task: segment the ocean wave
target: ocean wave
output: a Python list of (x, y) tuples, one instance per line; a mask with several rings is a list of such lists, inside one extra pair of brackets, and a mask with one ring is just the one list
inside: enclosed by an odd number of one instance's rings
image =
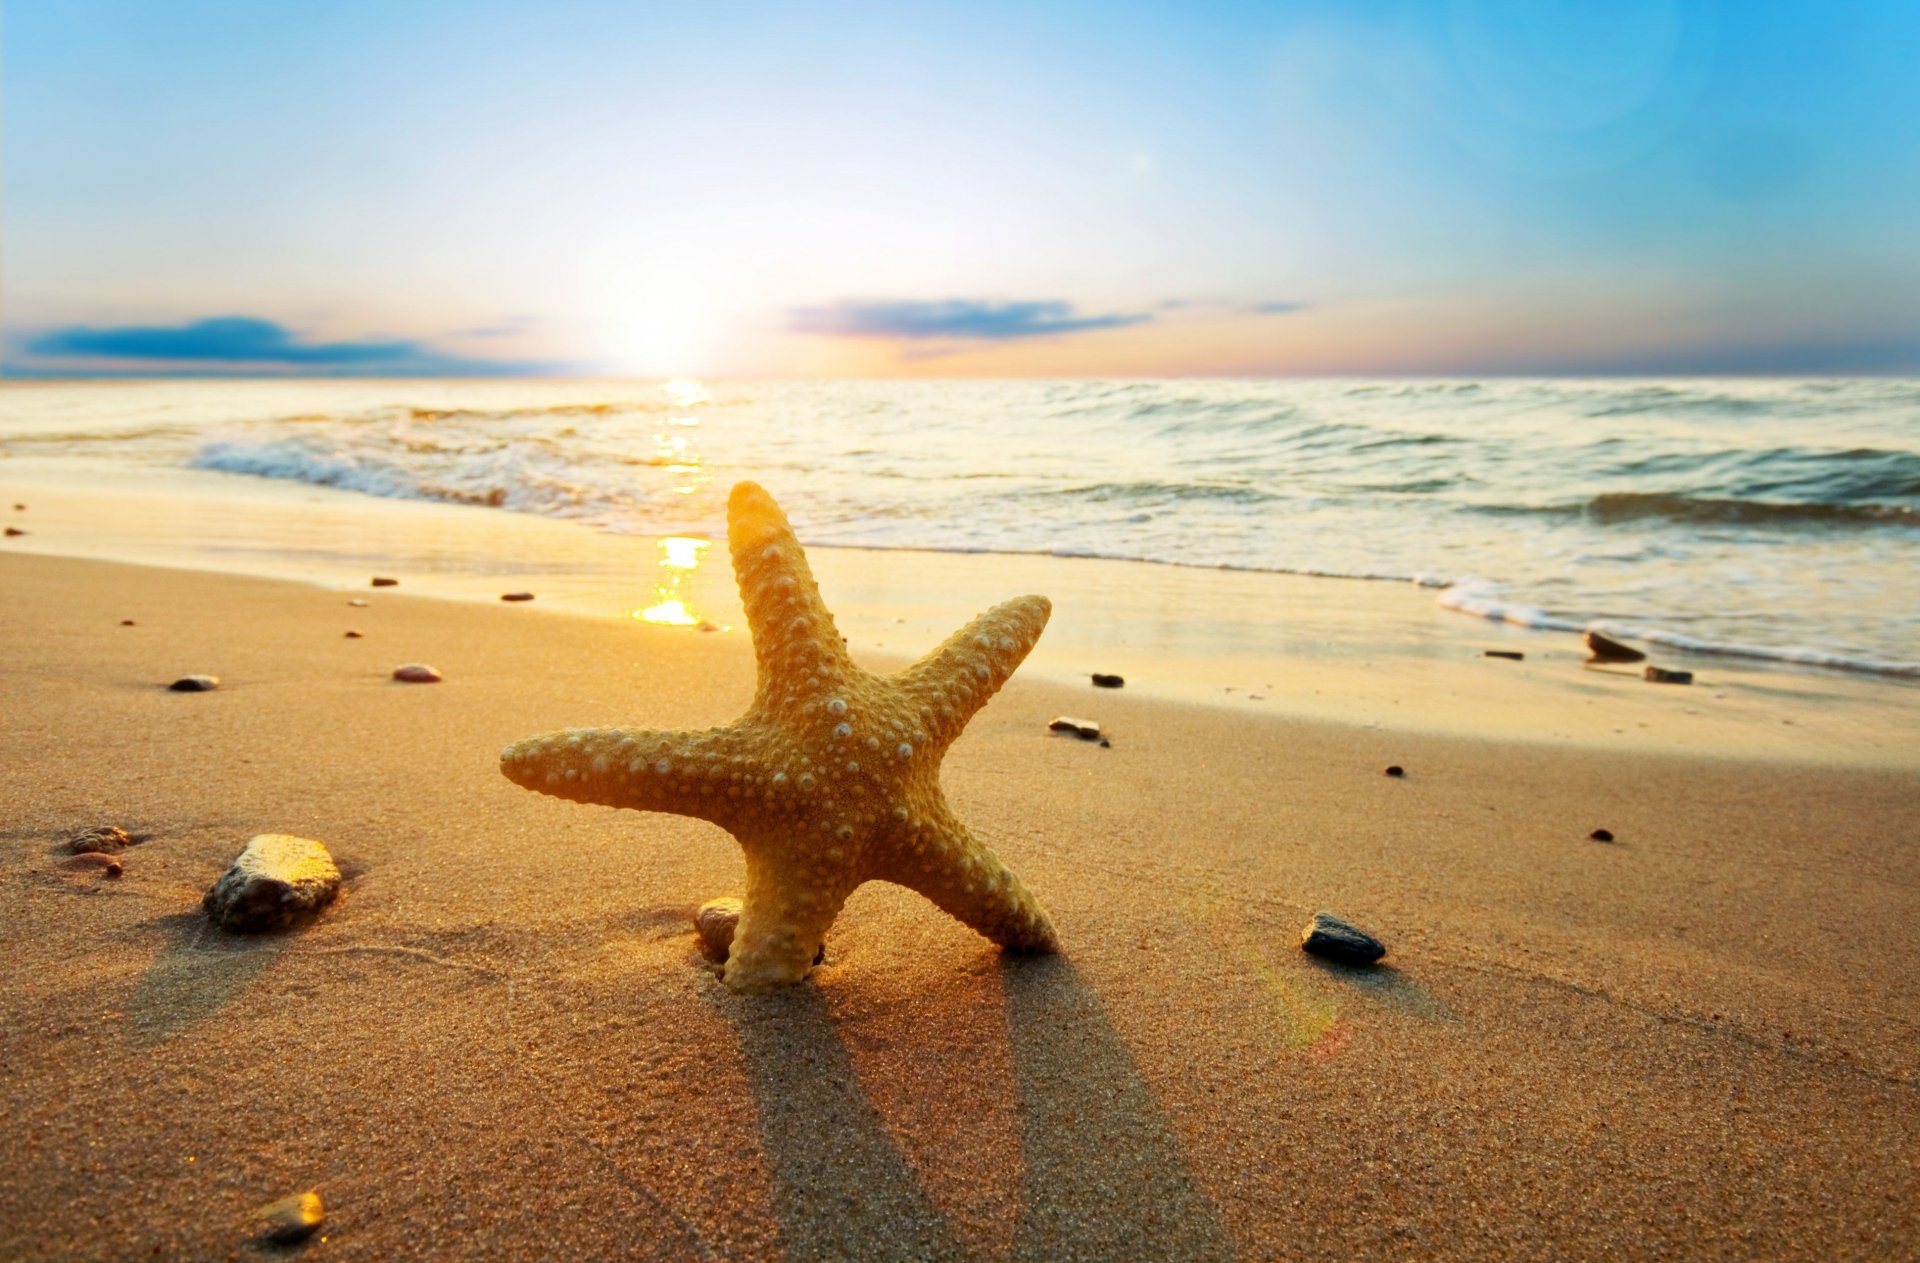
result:
[(1783, 525), (1814, 524), (1844, 526), (1920, 526), (1920, 511), (1905, 506), (1876, 503), (1806, 503), (1727, 499), (1656, 492), (1618, 492), (1598, 494), (1577, 509), (1600, 523), (1631, 522), (1652, 518), (1679, 522), (1754, 525)]

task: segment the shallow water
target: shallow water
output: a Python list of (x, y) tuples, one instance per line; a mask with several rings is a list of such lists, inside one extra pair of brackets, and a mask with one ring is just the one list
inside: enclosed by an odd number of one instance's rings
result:
[(576, 520), (616, 533), (721, 535), (726, 487), (746, 476), (770, 485), (809, 544), (1108, 557), (1196, 566), (1366, 577), (1431, 584), (1444, 608), (1533, 626), (1606, 629), (1686, 647), (1920, 676), (1920, 381), (1866, 380), (1113, 381), (720, 383), (580, 381), (10, 383), (0, 394), (0, 471), (140, 470), (155, 480), (190, 469), (321, 484), (379, 496), (465, 503)]

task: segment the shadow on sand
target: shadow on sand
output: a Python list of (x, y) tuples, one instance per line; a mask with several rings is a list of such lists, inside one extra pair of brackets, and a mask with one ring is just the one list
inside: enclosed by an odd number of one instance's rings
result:
[(237, 996), (283, 950), (287, 936), (279, 934), (247, 936), (229, 935), (212, 928), (198, 910), (155, 919), (149, 924), (164, 928), (170, 939), (136, 985), (128, 1010), (136, 1042), (156, 1044), (192, 1030)]
[[(1215, 1259), (1233, 1256), (1232, 1240), (1187, 1168), (1184, 1152), (1092, 990), (1064, 957), (1004, 957), (1001, 973), (1010, 1030), (1025, 1176), (1015, 1255), (1024, 1259)], [(783, 1246), (791, 1258), (946, 1259), (967, 1256), (859, 1084), (853, 1062), (816, 987), (805, 984), (772, 996), (752, 998), (728, 1009), (743, 1048), (771, 1173)]]

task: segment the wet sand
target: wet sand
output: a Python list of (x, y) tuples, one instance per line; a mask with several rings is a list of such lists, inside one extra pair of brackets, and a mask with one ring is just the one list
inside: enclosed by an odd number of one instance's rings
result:
[[(1051, 909), (1066, 955), (1015, 961), (901, 889), (869, 884), (850, 901), (810, 982), (771, 998), (730, 995), (694, 950), (691, 909), (741, 884), (738, 846), (705, 823), (552, 801), (512, 787), (494, 768), (505, 742), (550, 728), (613, 723), (702, 726), (734, 718), (753, 687), (745, 639), (504, 606), (330, 589), (240, 577), (11, 554), (0, 557), (0, 898), (7, 910), (0, 970), (0, 1257), (241, 1259), (285, 1253), (253, 1239), (252, 1207), (312, 1187), (330, 1207), (317, 1257), (680, 1258), (1901, 1257), (1920, 1249), (1920, 778), (1891, 756), (1853, 760), (1496, 740), (1177, 701), (1017, 675), (946, 758), (948, 797)], [(290, 935), (238, 940), (207, 929), (198, 900), (249, 836), (264, 831), (322, 838), (348, 875), (347, 892), (316, 924)], [(1299, 930), (1316, 908), (1333, 907), (1390, 944), (1383, 968), (1347, 970), (1302, 955)], [(60, 869), (62, 839), (103, 822), (150, 834), (115, 880)], [(1101, 719), (1110, 750), (1046, 731), (1060, 711)], [(403, 686), (387, 674), (413, 660), (439, 666), (444, 684)], [(168, 694), (166, 682), (195, 671), (223, 677), (213, 694)]]

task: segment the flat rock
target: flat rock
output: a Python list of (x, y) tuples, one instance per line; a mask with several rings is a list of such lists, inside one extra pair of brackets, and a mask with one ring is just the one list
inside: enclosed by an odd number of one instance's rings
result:
[(344, 634), (344, 638), (356, 639), (364, 637), (364, 633), (356, 629), (348, 629)]
[(523, 602), (535, 599), (535, 594), (531, 592), (521, 591), (501, 594), (500, 600), (508, 602)]
[(116, 853), (132, 843), (133, 839), (125, 830), (113, 825), (102, 825), (90, 828), (77, 834), (68, 841), (67, 848), (72, 854), (95, 853)]
[(1049, 729), (1056, 732), (1067, 732), (1085, 740), (1098, 740), (1101, 736), (1100, 724), (1096, 721), (1061, 715), (1054, 717), (1049, 723)]
[(1091, 673), (1091, 683), (1096, 687), (1107, 688), (1122, 688), (1125, 682), (1123, 677), (1117, 674), (1097, 673)]
[(1302, 948), (1308, 952), (1328, 959), (1350, 964), (1367, 965), (1379, 960), (1386, 952), (1384, 944), (1362, 930), (1346, 922), (1329, 910), (1318, 911), (1302, 933)]
[(1689, 671), (1668, 669), (1648, 664), (1644, 670), (1644, 678), (1650, 682), (1684, 685), (1693, 684), (1693, 674)]
[(371, 586), (376, 587), (389, 587), (396, 586), (400, 583), (398, 579), (389, 577), (373, 577), (370, 581)]
[(189, 675), (177, 679), (168, 686), (170, 691), (181, 692), (199, 692), (212, 691), (220, 687), (220, 677), (208, 675)]
[(1524, 652), (1517, 651), (1495, 650), (1483, 650), (1483, 657), (1517, 661), (1523, 661), (1525, 657)]
[(306, 1239), (319, 1229), (324, 1220), (324, 1205), (316, 1192), (305, 1192), (287, 1197), (263, 1206), (256, 1212), (263, 1225), (261, 1235), (270, 1242), (283, 1245), (293, 1244)]
[(414, 663), (396, 667), (391, 675), (393, 679), (404, 682), (423, 683), (439, 682), (444, 678), (438, 670), (427, 664)]
[(1607, 637), (1595, 631), (1586, 631), (1583, 636), (1583, 641), (1589, 652), (1589, 661), (1628, 663), (1644, 661), (1645, 653)]
[(346, 603), (351, 607), (365, 608), (369, 606), (369, 602), (364, 599), (358, 598), (352, 598)]
[(203, 907), (214, 924), (232, 931), (251, 932), (281, 929), (314, 914), (337, 896), (342, 876), (324, 845), (315, 840), (282, 834), (263, 834), (255, 837), (203, 898)]
[(119, 626), (128, 627), (135, 626), (136, 624), (134, 619), (122, 619)]
[[(716, 963), (723, 964), (727, 960), (742, 908), (742, 902), (738, 897), (724, 896), (709, 901), (696, 910), (694, 920), (696, 932), (703, 954)], [(824, 943), (816, 952), (813, 964), (820, 964), (824, 959)]]
[(28, 532), (20, 528), (9, 526), (5, 528), (5, 535), (9, 537), (25, 536)]
[(97, 874), (110, 878), (116, 878), (122, 875), (124, 870), (121, 862), (109, 854), (97, 852), (89, 852), (72, 856), (61, 863), (63, 869), (72, 872), (86, 874)]

